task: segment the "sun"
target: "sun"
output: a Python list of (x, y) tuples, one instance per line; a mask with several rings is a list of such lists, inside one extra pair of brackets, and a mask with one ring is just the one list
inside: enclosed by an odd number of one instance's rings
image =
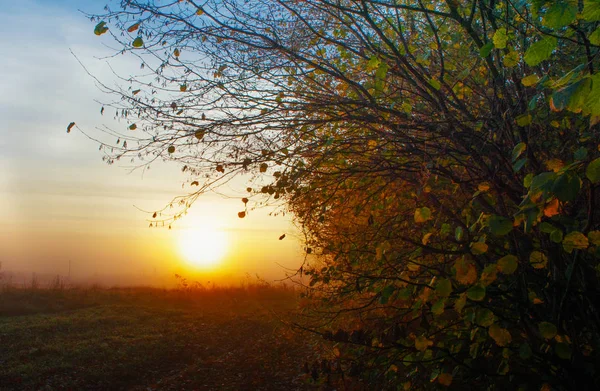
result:
[(223, 231), (206, 227), (199, 228), (187, 229), (180, 233), (178, 243), (180, 252), (187, 262), (196, 267), (206, 269), (214, 268), (221, 262), (227, 250), (227, 235)]

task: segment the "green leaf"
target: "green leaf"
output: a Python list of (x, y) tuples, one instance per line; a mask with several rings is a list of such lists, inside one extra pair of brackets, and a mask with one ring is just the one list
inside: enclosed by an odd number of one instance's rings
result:
[(482, 46), (479, 50), (480, 56), (483, 58), (489, 56), (494, 47), (494, 43), (492, 42), (488, 42), (488, 43)]
[(555, 352), (558, 357), (562, 359), (568, 360), (571, 358), (572, 352), (571, 348), (568, 344), (561, 342), (562, 343), (557, 343), (555, 346)]
[(563, 238), (563, 233), (560, 229), (556, 229), (550, 233), (550, 240), (555, 243), (559, 243), (562, 242)]
[(531, 347), (526, 343), (522, 343), (519, 349), (519, 355), (522, 359), (526, 360), (532, 357), (532, 352)]
[(429, 84), (436, 90), (440, 90), (441, 88), (441, 83), (436, 79), (433, 78), (429, 80)]
[(497, 236), (503, 236), (509, 233), (513, 229), (513, 225), (512, 221), (504, 217), (496, 215), (492, 215), (488, 221), (488, 225), (491, 233)]
[(506, 28), (499, 28), (494, 34), (492, 39), (493, 41), (494, 47), (498, 49), (502, 49), (506, 48), (507, 40), (508, 42), (508, 37)]
[(498, 260), (497, 265), (500, 272), (507, 275), (513, 274), (517, 269), (518, 265), (518, 259), (516, 256), (512, 255), (507, 255)]
[(478, 310), (476, 315), (475, 322), (479, 325), (485, 327), (487, 327), (493, 324), (494, 320), (494, 315), (492, 311), (486, 308), (483, 308)]
[(590, 231), (588, 234), (588, 238), (589, 242), (596, 246), (600, 245), (600, 231)]
[(484, 287), (480, 285), (475, 285), (473, 286), (467, 290), (467, 296), (470, 300), (475, 301), (482, 301), (485, 297), (486, 291), (485, 287)]
[(575, 249), (585, 249), (589, 246), (589, 242), (587, 237), (582, 233), (577, 231), (573, 231), (565, 236), (562, 242), (564, 248), (566, 252), (571, 253)]
[(527, 148), (527, 146), (524, 142), (520, 142), (513, 148), (512, 155), (512, 161), (515, 162)]
[(439, 300), (434, 304), (432, 305), (431, 310), (434, 315), (440, 315), (444, 312), (445, 308), (445, 304), (446, 300), (447, 299), (443, 298)]
[(448, 279), (442, 279), (438, 281), (435, 291), (441, 297), (447, 297), (451, 294), (452, 290), (452, 285), (450, 280)]
[(143, 39), (141, 37), (137, 37), (133, 42), (132, 45), (134, 48), (138, 48), (142, 47), (144, 43), (143, 44)]
[(548, 59), (551, 55), (553, 51), (556, 47), (558, 43), (557, 39), (555, 37), (547, 36), (540, 40), (530, 46), (527, 50), (524, 57), (524, 61), (530, 66), (536, 66), (543, 61)]
[(594, 184), (596, 184), (600, 182), (600, 158), (598, 158), (589, 163), (586, 169), (586, 177)]
[(552, 191), (560, 201), (566, 202), (569, 201), (573, 201), (577, 196), (580, 190), (581, 182), (578, 176), (574, 172), (568, 171), (556, 178), (553, 185)]
[(381, 292), (380, 300), (379, 300), (381, 304), (386, 304), (389, 300), (389, 299), (395, 290), (395, 287), (391, 285), (387, 285)]
[(99, 36), (107, 32), (108, 30), (108, 28), (106, 26), (106, 22), (102, 21), (95, 26), (94, 30), (94, 34)]
[(566, 26), (570, 24), (575, 20), (577, 12), (577, 7), (570, 2), (565, 0), (555, 2), (547, 11), (543, 19), (543, 24), (548, 27), (555, 29), (559, 29)]
[(455, 237), (456, 241), (461, 241), (464, 235), (464, 231), (462, 227), (461, 228), (460, 226), (455, 229)]
[(552, 339), (553, 338), (557, 335), (557, 328), (553, 323), (543, 321), (538, 324), (538, 328), (542, 337), (548, 340)]
[(523, 158), (518, 160), (513, 164), (513, 168), (514, 172), (518, 172), (522, 169), (525, 164), (527, 160), (527, 158)]
[(598, 27), (595, 31), (590, 34), (588, 38), (591, 44), (596, 45), (600, 45), (600, 27)]
[(600, 21), (600, 0), (584, 0), (584, 6), (582, 14), (583, 19), (589, 22)]

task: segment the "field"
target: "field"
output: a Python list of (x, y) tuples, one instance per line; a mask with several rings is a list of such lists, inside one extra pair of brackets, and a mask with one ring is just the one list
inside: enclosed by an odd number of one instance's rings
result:
[(289, 390), (317, 389), (302, 369), (305, 363), (315, 359), (311, 338), (291, 331), (286, 322), (290, 321), (290, 310), (295, 307), (296, 293), (289, 289), (259, 285), (238, 288), (167, 290), (149, 288), (113, 289), (90, 288), (56, 289), (0, 289), (0, 390)]

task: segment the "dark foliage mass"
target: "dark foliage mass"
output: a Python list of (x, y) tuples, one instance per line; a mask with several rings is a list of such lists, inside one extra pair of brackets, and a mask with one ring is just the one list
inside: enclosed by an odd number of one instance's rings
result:
[(316, 377), (335, 372), (384, 388), (419, 389), (453, 388), (546, 390), (599, 389), (600, 217), (598, 212), (600, 91), (598, 67), (600, 6), (598, 0), (572, 1), (418, 0), (207, 1), (124, 1), (107, 7), (105, 14), (92, 16), (96, 35), (111, 34), (124, 52), (138, 57), (143, 68), (138, 75), (123, 79), (119, 89), (104, 87), (121, 99), (109, 106), (125, 123), (115, 145), (103, 145), (108, 162), (130, 156), (143, 166), (157, 159), (174, 160), (190, 175), (190, 192), (153, 216), (156, 223), (167, 225), (178, 219), (200, 194), (246, 172), (250, 178), (238, 217), (246, 218), (248, 202), (269, 200), (292, 212), (307, 234), (307, 262), (299, 272), (310, 276), (310, 291), (303, 306), (304, 321), (297, 326), (314, 331), (336, 345), (330, 361), (310, 369)]

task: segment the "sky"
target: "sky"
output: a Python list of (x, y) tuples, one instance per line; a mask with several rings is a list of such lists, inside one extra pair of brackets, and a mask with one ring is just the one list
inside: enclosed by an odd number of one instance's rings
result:
[[(147, 211), (161, 209), (175, 196), (183, 194), (182, 183), (187, 179), (175, 163), (156, 163), (148, 171), (133, 170), (125, 164), (106, 165), (96, 144), (77, 131), (67, 134), (66, 127), (73, 120), (81, 129), (93, 134), (96, 128), (104, 125), (115, 126), (111, 118), (100, 114), (101, 102), (107, 99), (71, 53), (72, 51), (92, 74), (105, 83), (115, 83), (108, 64), (124, 77), (140, 68), (137, 60), (121, 56), (108, 60), (104, 57), (113, 53), (109, 36), (98, 37), (93, 34), (94, 25), (80, 11), (99, 12), (105, 2), (77, 0), (60, 1), (44, 0), (0, 0), (0, 49), (3, 54), (0, 63), (0, 272), (12, 272), (16, 279), (25, 281), (33, 275), (58, 275), (76, 281), (90, 281), (111, 284), (169, 284), (176, 272), (202, 284), (209, 280), (227, 283), (258, 275), (268, 281), (283, 278), (287, 269), (297, 269), (302, 262), (301, 246), (298, 233), (289, 217), (269, 217), (272, 207), (252, 211), (242, 220), (236, 215), (244, 207), (236, 193), (226, 198), (216, 194), (203, 195), (194, 205), (186, 218), (177, 222), (172, 229), (149, 228)], [(202, 239), (190, 247), (185, 238), (195, 235), (211, 236), (215, 231), (225, 243), (219, 264), (198, 266), (190, 259), (189, 252), (202, 252)], [(277, 240), (285, 232), (286, 240)]]

